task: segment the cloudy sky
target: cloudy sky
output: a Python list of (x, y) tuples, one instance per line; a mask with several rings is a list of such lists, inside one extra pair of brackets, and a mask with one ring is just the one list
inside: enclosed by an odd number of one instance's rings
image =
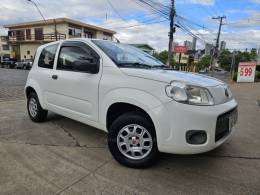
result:
[[(117, 32), (116, 36), (121, 42), (136, 43), (147, 43), (159, 50), (167, 49), (168, 41), (168, 31), (169, 21), (165, 19), (165, 15), (153, 12), (149, 7), (144, 5), (137, 0), (59, 0), (55, 1), (51, 0), (34, 0), (39, 6), (45, 18), (66, 17), (112, 29)], [(203, 48), (206, 43), (214, 43), (216, 38), (219, 20), (212, 20), (213, 16), (225, 15), (227, 18), (224, 22), (221, 39), (227, 42), (227, 47), (231, 49), (236, 49), (255, 48), (260, 46), (260, 0), (176, 0), (176, 11), (178, 15), (175, 23), (179, 23), (187, 28), (194, 34), (201, 38), (198, 42), (198, 47)], [(23, 22), (42, 19), (40, 15), (32, 4), (26, 0), (0, 0), (0, 25)], [(178, 28), (174, 40), (182, 45), (184, 40), (190, 40), (193, 38), (182, 30)], [(158, 2), (164, 5), (159, 7), (163, 13), (167, 13), (170, 0), (152, 0)], [(6, 30), (0, 28), (0, 34), (6, 33)]]

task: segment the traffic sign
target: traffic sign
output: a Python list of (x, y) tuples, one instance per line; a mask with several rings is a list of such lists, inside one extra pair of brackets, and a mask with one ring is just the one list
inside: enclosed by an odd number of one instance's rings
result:
[(175, 46), (174, 51), (176, 53), (187, 53), (187, 49), (188, 50), (186, 46)]
[(256, 62), (240, 62), (239, 64), (238, 71), (237, 82), (254, 82), (255, 76)]

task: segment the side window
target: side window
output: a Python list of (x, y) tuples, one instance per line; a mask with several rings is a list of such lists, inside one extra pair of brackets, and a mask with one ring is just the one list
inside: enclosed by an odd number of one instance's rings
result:
[(99, 58), (95, 55), (94, 55), (90, 49), (83, 47), (85, 48), (78, 46), (71, 45), (73, 46), (62, 46), (60, 50), (57, 67), (58, 70), (74, 71), (81, 72), (91, 72), (93, 71), (91, 70), (96, 68), (96, 71), (98, 71), (99, 62)]
[(38, 66), (44, 68), (53, 69), (54, 62), (55, 58), (55, 56), (58, 46), (58, 44), (54, 44), (56, 45), (51, 45), (46, 47), (43, 49), (39, 58)]

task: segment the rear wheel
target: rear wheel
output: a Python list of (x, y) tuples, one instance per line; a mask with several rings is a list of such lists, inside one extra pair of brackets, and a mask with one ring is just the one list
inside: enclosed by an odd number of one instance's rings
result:
[(43, 109), (41, 106), (37, 96), (36, 93), (33, 92), (29, 94), (27, 100), (27, 108), (29, 116), (30, 117), (32, 121), (37, 122), (44, 122), (47, 118), (48, 111)]
[(114, 121), (109, 130), (108, 138), (108, 142), (109, 148), (112, 154), (117, 161), (122, 164), (129, 167), (136, 168), (143, 168), (151, 165), (156, 162), (158, 155), (159, 151), (158, 153), (155, 131), (153, 126), (150, 120), (144, 117), (139, 113), (135, 112), (131, 112), (123, 115)]

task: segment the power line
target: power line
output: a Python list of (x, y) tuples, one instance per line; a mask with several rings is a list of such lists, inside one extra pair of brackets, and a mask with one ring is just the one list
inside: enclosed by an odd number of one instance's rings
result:
[(207, 30), (211, 32), (212, 32), (214, 31), (210, 29), (203, 25), (197, 23), (191, 20), (179, 15), (176, 15), (178, 18), (187, 22), (194, 25), (195, 26), (197, 26), (203, 29), (204, 31), (206, 29)]
[(161, 23), (167, 21), (166, 19), (163, 20), (150, 22), (148, 23), (139, 24), (133, 25), (123, 27), (115, 28), (118, 29), (126, 29), (135, 27), (144, 26), (148, 24), (152, 24)]
[[(154, 23), (158, 22), (158, 18), (151, 18), (149, 19), (140, 21), (136, 20), (138, 22), (144, 24), (150, 24), (154, 22), (156, 22)], [(119, 26), (120, 25), (121, 27), (122, 24), (126, 24), (124, 23), (114, 23), (114, 24), (106, 26), (108, 28), (115, 28)], [(163, 21), (167, 21), (165, 18)]]
[[(148, 24), (160, 23), (165, 21), (166, 20), (162, 20), (158, 21), (158, 18), (152, 18), (142, 21), (137, 21), (143, 23), (143, 24), (130, 25), (130, 26), (117, 27), (117, 24), (118, 25), (122, 25), (123, 23), (114, 23), (110, 24), (113, 26), (108, 26), (108, 28), (124, 29), (129, 28), (140, 26), (142, 26)], [(122, 17), (122, 16), (119, 12), (114, 6), (110, 0), (107, 0), (108, 3), (113, 10), (119, 17), (121, 20), (126, 21), (127, 21), (126, 19)], [(149, 14), (151, 15), (158, 14), (156, 13), (151, 13), (153, 14)], [(116, 26), (114, 26), (115, 24)]]
[[(128, 18), (127, 22), (128, 21), (131, 20), (136, 20), (143, 23), (144, 22), (148, 21), (149, 20), (156, 19), (158, 18), (151, 17), (153, 18), (148, 18), (150, 17), (156, 14), (157, 13), (152, 13), (148, 14), (145, 14), (141, 16), (139, 16), (132, 18)], [(110, 22), (106, 22), (107, 25), (112, 25), (112, 26), (116, 25), (120, 25), (125, 24), (125, 21), (112, 21)], [(141, 19), (143, 18), (147, 18), (148, 20), (140, 21), (137, 19)]]
[(39, 13), (45, 22), (46, 23), (47, 22), (40, 9), (36, 3), (32, 0), (27, 0), (27, 1), (32, 3), (36, 8)]
[(228, 25), (226, 26), (231, 25), (241, 24), (242, 23), (243, 24), (247, 22), (247, 23), (252, 22), (256, 22), (260, 21), (260, 19), (256, 19), (258, 18), (254, 19), (247, 19), (234, 22), (225, 23), (224, 25)]
[(110, 1), (111, 0), (107, 0), (108, 3), (112, 9), (119, 17), (121, 19), (124, 21), (126, 21), (117, 10)]
[[(208, 13), (210, 17), (211, 16), (216, 14), (210, 9), (206, 9), (205, 6), (204, 6), (200, 4), (197, 5), (202, 9), (200, 10), (202, 10)], [(210, 11), (209, 12), (209, 10), (210, 10)]]
[(180, 29), (187, 33), (189, 35), (194, 38), (196, 38), (205, 44), (207, 43), (207, 42), (195, 34), (181, 23), (179, 22), (176, 23), (180, 26)]
[(159, 9), (164, 6), (164, 5), (157, 2), (157, 3), (150, 0), (151, 1), (147, 0), (148, 1), (143, 0), (139, 0), (140, 2), (147, 5), (153, 9), (153, 10), (157, 11), (157, 12), (162, 14), (168, 17), (168, 16), (170, 9), (171, 8), (168, 8), (168, 12), (165, 12), (163, 9)]
[[(196, 30), (193, 29), (190, 25), (186, 24), (186, 29), (189, 29), (190, 32), (195, 31), (196, 31), (196, 34), (193, 33), (193, 34), (198, 36), (199, 34), (201, 37), (201, 39), (204, 39), (204, 42), (209, 42), (207, 43), (211, 42), (212, 44), (212, 40), (206, 40), (211, 38), (207, 37), (209, 38), (205, 38), (205, 35), (201, 33)], [(183, 22), (182, 25), (183, 26), (184, 26)], [(197, 38), (196, 36), (195, 38)]]
[(147, 8), (154, 13), (158, 14), (160, 17), (167, 18), (168, 20), (168, 13), (165, 12), (157, 8), (153, 5), (152, 4), (147, 2), (148, 1), (140, 0), (132, 0), (140, 6)]

